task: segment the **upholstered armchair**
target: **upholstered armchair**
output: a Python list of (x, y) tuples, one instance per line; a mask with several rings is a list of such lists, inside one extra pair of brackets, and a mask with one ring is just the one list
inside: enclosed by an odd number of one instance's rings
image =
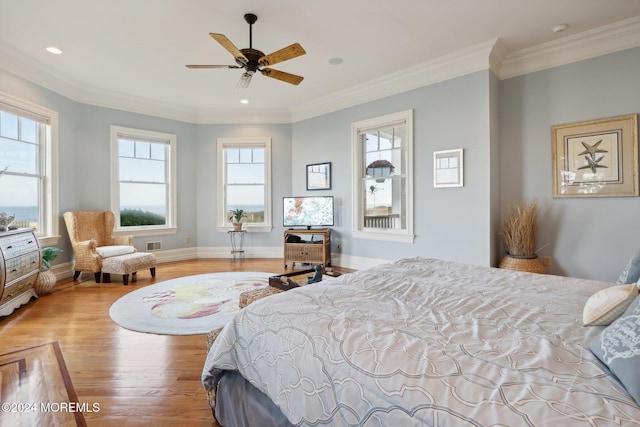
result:
[(78, 278), (81, 272), (89, 272), (94, 273), (96, 283), (100, 283), (103, 259), (112, 256), (116, 256), (135, 252), (133, 245), (133, 236), (114, 237), (113, 232), (115, 221), (114, 213), (110, 211), (74, 211), (64, 213), (63, 215), (75, 257), (74, 272), (74, 281)]

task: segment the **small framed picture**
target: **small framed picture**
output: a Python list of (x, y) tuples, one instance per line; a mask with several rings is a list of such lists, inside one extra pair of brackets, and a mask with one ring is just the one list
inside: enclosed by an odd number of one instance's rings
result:
[(455, 150), (434, 151), (434, 187), (438, 188), (445, 187), (461, 187), (464, 185), (463, 180), (463, 149), (453, 149)]
[(324, 163), (310, 164), (306, 166), (306, 184), (307, 190), (326, 190), (331, 189), (331, 162), (326, 162)]
[(638, 114), (627, 115), (552, 126), (553, 174), (553, 198), (575, 197), (618, 197), (639, 195), (638, 176)]

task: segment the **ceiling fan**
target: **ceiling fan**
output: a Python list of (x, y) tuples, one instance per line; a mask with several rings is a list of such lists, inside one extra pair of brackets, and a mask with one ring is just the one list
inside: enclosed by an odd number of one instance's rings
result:
[(306, 52), (300, 44), (296, 43), (267, 55), (260, 51), (252, 48), (252, 26), (257, 20), (257, 15), (250, 13), (244, 15), (245, 20), (249, 25), (249, 48), (239, 49), (223, 34), (209, 33), (214, 39), (234, 56), (235, 60), (238, 65), (186, 65), (187, 68), (195, 69), (214, 68), (245, 69), (237, 86), (240, 89), (248, 87), (252, 77), (258, 71), (264, 75), (290, 84), (297, 85), (303, 80), (303, 77), (266, 67), (306, 54)]

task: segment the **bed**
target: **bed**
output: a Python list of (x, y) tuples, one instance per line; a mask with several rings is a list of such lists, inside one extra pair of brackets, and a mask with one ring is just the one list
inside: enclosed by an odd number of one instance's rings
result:
[[(218, 336), (208, 354), (201, 378), (206, 390), (217, 390), (216, 417), (222, 425), (257, 425), (354, 426), (640, 426), (640, 408), (625, 386), (588, 347), (601, 336), (605, 326), (583, 326), (583, 310), (590, 297), (614, 284), (602, 282), (482, 267), (419, 257), (392, 262), (265, 298), (240, 311)], [(640, 370), (631, 374), (640, 377)]]

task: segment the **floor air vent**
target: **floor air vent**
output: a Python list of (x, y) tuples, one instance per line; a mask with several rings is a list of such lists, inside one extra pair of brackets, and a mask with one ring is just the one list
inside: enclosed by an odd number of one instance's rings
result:
[(146, 246), (146, 250), (149, 251), (157, 251), (162, 249), (162, 243), (159, 241), (155, 242), (147, 242)]

